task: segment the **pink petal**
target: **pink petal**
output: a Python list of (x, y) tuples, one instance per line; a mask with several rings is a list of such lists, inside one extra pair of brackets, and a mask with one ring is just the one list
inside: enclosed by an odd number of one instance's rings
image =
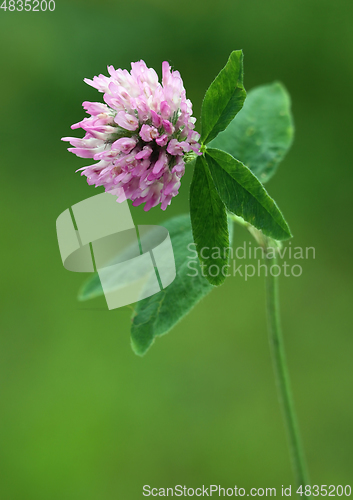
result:
[(119, 111), (114, 119), (114, 120), (120, 127), (130, 131), (135, 131), (138, 127), (139, 123), (137, 118), (134, 116), (129, 114), (122, 111)]

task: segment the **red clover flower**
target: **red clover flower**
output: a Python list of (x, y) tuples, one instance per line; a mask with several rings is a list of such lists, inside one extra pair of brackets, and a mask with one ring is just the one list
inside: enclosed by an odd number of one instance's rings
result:
[(104, 186), (105, 191), (117, 196), (117, 201), (122, 202), (130, 198), (135, 206), (145, 203), (144, 210), (147, 211), (160, 203), (163, 210), (171, 203), (171, 199), (178, 194), (181, 179), (185, 171), (185, 153), (200, 155), (199, 135), (194, 129), (196, 120), (192, 115), (192, 102), (187, 98), (182, 79), (178, 71), (172, 71), (167, 61), (162, 64), (162, 84), (159, 83), (157, 73), (142, 61), (131, 63), (131, 72), (108, 66), (109, 77), (102, 75), (84, 81), (104, 94), (103, 98), (106, 104), (94, 102), (83, 102), (83, 107), (91, 116), (73, 125), (72, 129), (82, 128), (86, 133), (83, 139), (68, 137), (61, 139), (69, 142), (73, 147), (67, 149), (82, 158), (92, 158), (99, 162), (80, 169), (90, 185)]

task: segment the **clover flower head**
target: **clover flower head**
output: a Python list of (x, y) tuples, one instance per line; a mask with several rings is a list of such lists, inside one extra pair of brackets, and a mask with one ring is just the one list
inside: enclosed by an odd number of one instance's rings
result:
[(160, 203), (163, 210), (171, 203), (171, 199), (178, 194), (181, 179), (185, 170), (185, 153), (200, 155), (199, 134), (194, 130), (196, 119), (192, 117), (192, 103), (187, 99), (182, 80), (178, 71), (172, 71), (167, 61), (162, 64), (162, 83), (159, 83), (157, 74), (142, 61), (131, 63), (131, 72), (108, 66), (109, 77), (102, 75), (84, 81), (104, 94), (105, 104), (96, 102), (84, 102), (83, 107), (90, 116), (73, 125), (72, 129), (82, 128), (86, 132), (84, 138), (64, 137), (62, 141), (69, 141), (73, 147), (67, 149), (82, 158), (92, 158), (99, 162), (80, 169), (87, 178), (88, 183), (97, 186), (104, 186), (105, 191), (117, 196), (118, 203), (130, 198), (135, 206), (145, 203), (144, 210), (148, 210)]

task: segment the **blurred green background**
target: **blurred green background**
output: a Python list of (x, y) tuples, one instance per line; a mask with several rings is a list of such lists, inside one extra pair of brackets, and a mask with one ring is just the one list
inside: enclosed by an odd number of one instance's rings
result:
[[(70, 134), (70, 125), (85, 116), (80, 103), (85, 100), (99, 100), (102, 96), (82, 82), (83, 78), (106, 72), (107, 63), (122, 68), (141, 58), (160, 73), (163, 59), (180, 71), (198, 118), (204, 92), (233, 49), (245, 50), (245, 88), (277, 80), (284, 82), (292, 97), (297, 132), (294, 146), (267, 188), (283, 211), (295, 236), (292, 245), (316, 247), (316, 260), (303, 261), (302, 277), (280, 279), (283, 325), (296, 406), (313, 484), (352, 484), (353, 401), (352, 394), (352, 222), (353, 3), (346, 0), (217, 0), (167, 2), (160, 0), (100, 1), (57, 0), (55, 12), (0, 12), (0, 64), (1, 223), (2, 233), (0, 376), (1, 381), (0, 442), (0, 500), (126, 500), (142, 498), (142, 486), (172, 487), (178, 484), (194, 487), (212, 484), (245, 487), (278, 487), (293, 484), (285, 434), (275, 388), (266, 333), (264, 278), (231, 278), (205, 298), (170, 334), (159, 339), (144, 358), (135, 357), (129, 345), (130, 311), (128, 307), (108, 312), (103, 298), (84, 303), (76, 302), (77, 291), (87, 275), (67, 272), (62, 266), (56, 238), (55, 219), (66, 208), (103, 190), (88, 186), (75, 170), (88, 163), (68, 153), (60, 138)], [(180, 194), (165, 213), (156, 208), (147, 214), (137, 208), (132, 213), (137, 224), (159, 223), (171, 216), (188, 211), (188, 194), (192, 171), (185, 174)], [(235, 231), (234, 245), (241, 245), (251, 237), (241, 228)]]

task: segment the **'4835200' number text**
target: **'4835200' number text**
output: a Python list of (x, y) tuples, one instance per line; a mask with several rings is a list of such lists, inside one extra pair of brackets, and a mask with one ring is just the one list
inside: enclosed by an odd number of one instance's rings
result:
[(6, 12), (7, 11), (27, 11), (38, 12), (42, 11), (43, 12), (48, 10), (51, 12), (55, 10), (55, 0), (16, 0), (18, 1), (12, 0), (4, 0), (1, 5), (0, 9), (2, 9)]

